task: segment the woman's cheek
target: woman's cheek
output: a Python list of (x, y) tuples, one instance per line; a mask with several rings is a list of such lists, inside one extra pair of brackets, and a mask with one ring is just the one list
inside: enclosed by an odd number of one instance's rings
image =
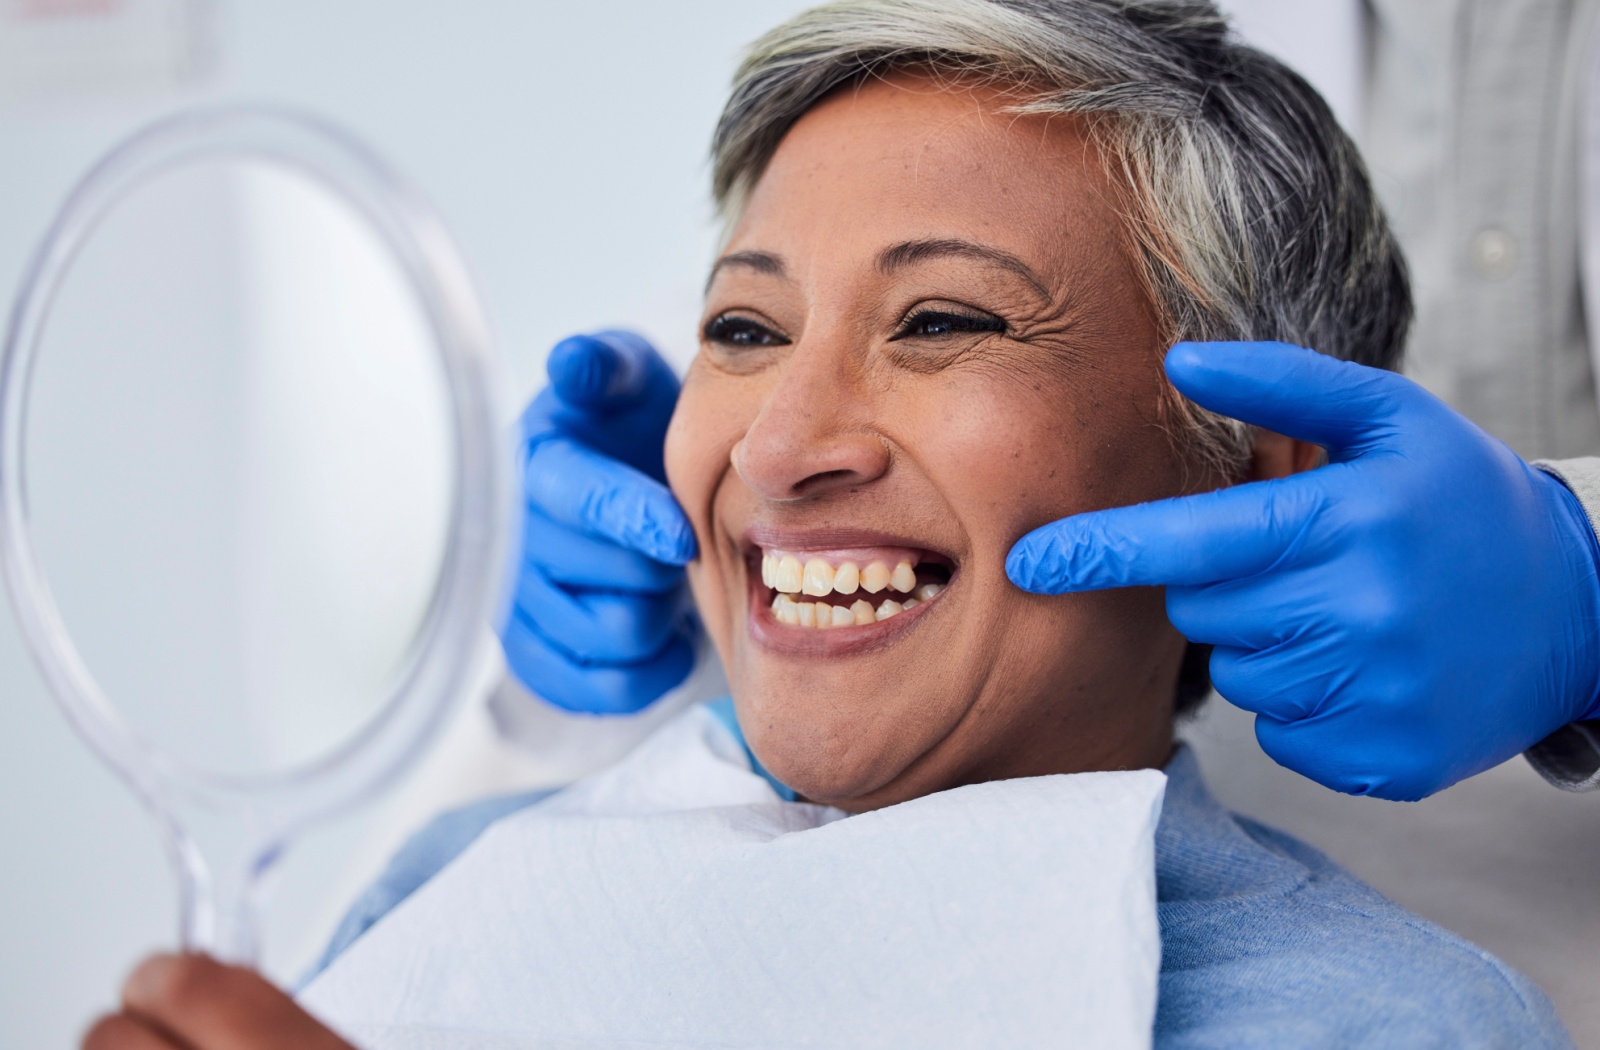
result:
[(720, 546), (714, 524), (714, 507), (719, 487), (730, 473), (730, 452), (744, 432), (731, 408), (736, 408), (735, 391), (724, 390), (716, 375), (707, 375), (698, 359), (689, 370), (665, 439), (665, 464), (669, 486), (691, 522), (700, 552), (688, 571), (690, 585), (701, 615), (715, 643), (722, 648), (731, 619), (727, 593), (731, 568)]
[(664, 453), (668, 484), (678, 501), (690, 518), (701, 546), (705, 547), (708, 537), (710, 507), (721, 463), (726, 463), (726, 452), (718, 456), (714, 392), (700, 375), (698, 366), (692, 366), (686, 378), (667, 432)]
[(668, 483), (698, 530), (708, 519), (717, 488), (729, 471), (732, 452), (760, 411), (760, 389), (745, 378), (720, 374), (697, 358), (688, 370), (667, 435), (665, 450)]
[(669, 424), (664, 445), (664, 463), (669, 487), (686, 511), (692, 504), (690, 497), (693, 457), (692, 419), (695, 413), (696, 392), (695, 368), (692, 364), (689, 373), (686, 377)]

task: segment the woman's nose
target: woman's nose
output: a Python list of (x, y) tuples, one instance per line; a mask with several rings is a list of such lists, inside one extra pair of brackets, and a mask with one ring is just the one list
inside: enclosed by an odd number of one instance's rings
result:
[(773, 501), (807, 500), (874, 481), (886, 474), (892, 458), (886, 441), (872, 428), (869, 414), (845, 363), (829, 363), (821, 353), (808, 353), (798, 346), (747, 432), (732, 452), (732, 465), (744, 482), (758, 495)]

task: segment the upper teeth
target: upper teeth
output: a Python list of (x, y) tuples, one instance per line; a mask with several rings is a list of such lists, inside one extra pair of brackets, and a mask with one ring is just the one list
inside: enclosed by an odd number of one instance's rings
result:
[(862, 590), (874, 595), (888, 587), (907, 595), (918, 589), (914, 563), (909, 559), (901, 559), (891, 568), (887, 561), (873, 560), (863, 568), (852, 561), (845, 561), (836, 567), (820, 557), (812, 557), (803, 562), (794, 554), (768, 554), (763, 556), (761, 570), (763, 584), (781, 593), (810, 595), (819, 597), (834, 593), (849, 595)]
[(834, 588), (836, 574), (834, 569), (821, 559), (814, 558), (806, 561), (803, 573), (802, 592), (809, 595), (822, 596), (829, 594)]

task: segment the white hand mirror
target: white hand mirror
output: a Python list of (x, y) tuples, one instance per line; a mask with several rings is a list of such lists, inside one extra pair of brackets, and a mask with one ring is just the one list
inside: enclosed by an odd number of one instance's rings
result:
[(109, 154), (73, 193), (35, 256), (12, 314), (0, 367), (0, 562), (30, 648), (75, 728), (149, 806), (164, 834), (180, 879), (183, 946), (242, 962), (256, 959), (255, 896), (262, 877), (302, 827), (377, 791), (420, 754), (463, 689), (495, 609), (509, 514), (508, 451), (492, 410), (492, 367), (481, 314), (459, 258), (437, 220), (381, 163), (343, 134), (309, 118), (262, 110), (227, 110), (176, 117), (144, 131)]

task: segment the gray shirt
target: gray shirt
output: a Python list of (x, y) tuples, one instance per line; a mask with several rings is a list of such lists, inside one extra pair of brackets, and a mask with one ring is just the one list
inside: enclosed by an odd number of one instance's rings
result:
[(1362, 144), (1377, 186), (1411, 267), (1418, 316), (1407, 351), (1406, 371), (1526, 459), (1600, 455), (1600, 418), (1583, 301), (1579, 149), (1595, 16), (1600, 7), (1594, 0), (1371, 0), (1371, 47)]

